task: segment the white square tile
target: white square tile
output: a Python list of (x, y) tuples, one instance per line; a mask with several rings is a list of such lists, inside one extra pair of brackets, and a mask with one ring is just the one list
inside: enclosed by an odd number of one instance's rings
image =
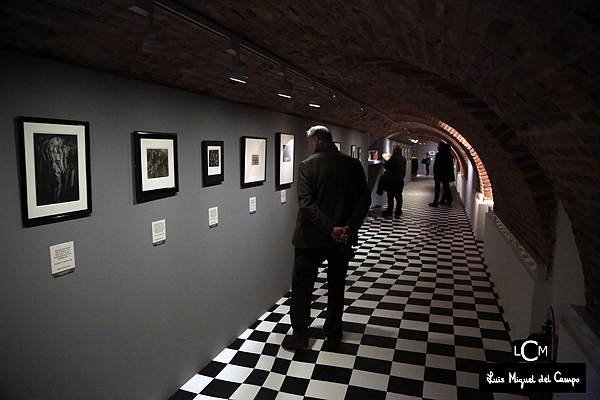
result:
[(424, 366), (394, 362), (392, 366), (390, 375), (404, 378), (417, 380), (422, 381), (424, 380), (425, 368)]
[(357, 355), (363, 357), (381, 360), (388, 361), (392, 361), (395, 353), (395, 349), (390, 349), (372, 346), (363, 345), (359, 347)]
[(309, 384), (305, 396), (325, 400), (344, 400), (347, 389), (347, 385), (329, 382), (312, 379)]
[(215, 361), (227, 364), (230, 362), (237, 353), (237, 351), (235, 350), (226, 348), (213, 359), (213, 361)]
[(226, 365), (216, 377), (217, 378), (224, 381), (242, 383), (246, 380), (253, 370), (253, 369), (245, 367), (234, 365), (228, 364), (230, 365)]
[(366, 371), (358, 370), (353, 370), (352, 375), (350, 381), (350, 385), (377, 390), (383, 391), (387, 391), (389, 379), (389, 375), (380, 374)]
[(180, 389), (182, 390), (198, 394), (212, 381), (211, 377), (200, 375), (197, 374), (185, 383)]
[(430, 382), (425, 381), (423, 389), (423, 397), (426, 398), (435, 399), (454, 400), (458, 400), (457, 393), (457, 388), (456, 386)]
[(353, 368), (355, 360), (355, 356), (339, 353), (333, 353), (325, 351), (321, 351), (317, 358), (317, 364), (349, 368)]
[(461, 371), (456, 371), (457, 379), (457, 386), (464, 387), (475, 389), (479, 389), (479, 374)]
[(426, 354), (426, 366), (431, 367), (444, 369), (451, 370), (456, 370), (456, 359), (453, 357), (445, 356), (434, 354)]

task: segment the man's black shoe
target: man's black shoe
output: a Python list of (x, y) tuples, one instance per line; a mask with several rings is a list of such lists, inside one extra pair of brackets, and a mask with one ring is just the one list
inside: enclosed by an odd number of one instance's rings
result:
[(434, 203), (429, 203), (429, 206), (436, 207), (438, 207), (438, 203), (436, 202), (432, 202)]
[(308, 347), (309, 341), (309, 336), (291, 335), (287, 335), (284, 339), (282, 343), (282, 348), (289, 350), (296, 350)]

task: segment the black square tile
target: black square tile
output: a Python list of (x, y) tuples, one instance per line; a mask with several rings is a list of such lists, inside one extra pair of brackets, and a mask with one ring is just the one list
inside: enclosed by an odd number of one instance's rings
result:
[(273, 365), (271, 369), (271, 372), (277, 373), (282, 375), (286, 375), (288, 371), (291, 361), (286, 359), (278, 358), (276, 358)]
[(397, 328), (400, 327), (401, 320), (399, 319), (390, 318), (382, 317), (378, 317), (372, 316), (369, 320), (368, 324), (371, 325), (376, 325), (380, 326), (393, 327)]
[(271, 389), (263, 387), (259, 391), (253, 400), (275, 400), (278, 394), (278, 391)]
[(385, 400), (388, 392), (382, 391), (378, 391), (373, 389), (351, 386), (349, 386), (346, 393), (345, 400)]
[(479, 327), (479, 325), (478, 320), (474, 319), (458, 317), (453, 317), (454, 325), (470, 327)]
[(426, 362), (426, 354), (424, 353), (410, 351), (404, 350), (395, 350), (393, 361), (401, 363), (410, 364), (422, 366), (425, 366)]
[(454, 357), (455, 355), (455, 349), (453, 345), (444, 344), (440, 343), (428, 343), (427, 346), (427, 353), (429, 354), (433, 354)]
[(428, 332), (424, 331), (420, 331), (408, 329), (400, 329), (398, 336), (398, 338), (405, 339), (421, 341), (426, 342), (428, 339)]
[(254, 330), (249, 336), (248, 339), (251, 340), (259, 342), (266, 342), (270, 334), (269, 332), (259, 331)]
[(403, 319), (408, 320), (425, 322), (429, 322), (429, 314), (425, 314), (412, 312), (404, 312), (402, 316)]
[(510, 337), (507, 331), (502, 331), (498, 330), (488, 329), (480, 328), (482, 338), (510, 341)]
[(230, 364), (235, 365), (253, 368), (255, 367), (260, 357), (260, 354), (249, 353), (241, 351), (238, 351), (234, 356), (230, 362)]
[(451, 385), (456, 385), (457, 383), (456, 376), (456, 372), (452, 370), (440, 369), (442, 368), (425, 367), (425, 371), (424, 380), (426, 381), (439, 383)]
[(345, 384), (349, 384), (352, 372), (352, 369), (327, 365), (321, 365), (317, 364), (314, 369), (311, 378), (312, 379), (335, 383)]
[(193, 400), (197, 395), (197, 394), (190, 392), (188, 392), (183, 390), (179, 390), (168, 399), (169, 400)]
[(429, 331), (432, 332), (442, 333), (453, 334), (454, 332), (454, 327), (453, 325), (449, 325), (436, 323), (429, 323)]
[(358, 356), (355, 361), (354, 369), (359, 370), (382, 374), (389, 375), (391, 370), (392, 362), (383, 360), (364, 357)]
[(291, 376), (286, 376), (280, 389), (281, 393), (282, 392), (298, 395), (303, 395), (305, 394), (310, 381), (309, 379), (305, 379)]
[(388, 392), (401, 394), (421, 398), (423, 395), (423, 381), (416, 380), (394, 376), (390, 376), (388, 386)]
[(258, 369), (253, 369), (253, 370), (243, 383), (259, 386), (262, 386), (266, 380), (269, 374), (269, 371), (262, 370)]
[(218, 379), (213, 379), (199, 394), (219, 398), (226, 399), (230, 398), (233, 393), (239, 388), (240, 384), (238, 383), (231, 382)]
[(212, 361), (204, 367), (199, 373), (201, 375), (211, 377), (215, 377), (224, 369), (227, 364), (219, 362), (213, 361)]
[(361, 342), (362, 345), (367, 345), (375, 347), (389, 348), (394, 349), (396, 344), (397, 339), (387, 337), (371, 335), (363, 335)]
[(482, 338), (476, 337), (472, 337), (459, 335), (455, 335), (455, 345), (458, 346), (466, 347), (479, 348), (483, 349), (483, 342)]

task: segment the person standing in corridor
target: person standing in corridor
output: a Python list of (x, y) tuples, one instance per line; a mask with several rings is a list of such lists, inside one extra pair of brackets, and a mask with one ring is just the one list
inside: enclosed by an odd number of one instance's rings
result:
[[(455, 182), (454, 171), (454, 166), (453, 157), (451, 153), (451, 148), (449, 144), (442, 142), (438, 146), (438, 153), (436, 154), (433, 166), (433, 171), (435, 186), (434, 202), (428, 204), (433, 207), (437, 207), (440, 204), (451, 205), (452, 201), (453, 201), (450, 186), (450, 182)], [(441, 200), (438, 202), (440, 191), (440, 183), (443, 187), (443, 192)]]
[[(386, 170), (385, 174), (387, 175), (386, 183), (387, 199), (388, 197), (387, 209), (381, 214), (384, 216), (390, 216), (393, 214), (398, 217), (402, 214), (402, 207), (403, 199), (402, 194), (404, 186), (404, 178), (406, 174), (406, 160), (401, 151), (401, 146), (393, 146), (392, 155), (383, 165)], [(396, 199), (396, 209), (394, 214), (394, 199)]]
[(319, 268), (326, 259), (328, 261), (327, 268), (328, 294), (327, 315), (324, 327), (328, 341), (334, 345), (338, 345), (342, 338), (342, 320), (344, 301), (345, 280), (349, 262), (353, 257), (352, 246), (358, 243), (358, 232), (369, 209), (371, 198), (362, 164), (357, 160), (340, 152), (337, 148), (328, 129), (323, 126), (313, 126), (307, 132), (307, 142), (312, 155), (300, 163), (298, 169), (298, 191), (299, 210), (292, 242), (295, 247), (295, 255), (292, 282), (292, 291), (290, 312), (293, 334), (285, 337), (282, 343), (283, 348), (293, 350), (308, 347), (309, 339), (310, 314), (312, 295)]

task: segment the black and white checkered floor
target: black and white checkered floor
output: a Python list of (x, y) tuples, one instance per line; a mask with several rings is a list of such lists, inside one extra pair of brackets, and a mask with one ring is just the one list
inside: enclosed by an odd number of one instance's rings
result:
[(419, 399), (502, 399), (523, 397), (482, 393), (478, 391), (479, 362), (508, 362), (510, 358), (509, 335), (477, 242), (474, 237), (464, 210), (460, 205), (429, 207), (433, 192), (433, 182), (429, 179), (418, 179), (405, 187), (403, 213), (399, 218), (382, 218), (380, 211), (372, 211), (360, 232), (360, 243), (348, 273), (343, 343), (336, 349), (329, 348), (322, 331), (327, 293), (325, 274), (319, 275), (313, 297), (313, 318), (310, 348), (292, 352), (283, 349), (280, 345), (285, 335), (291, 331), (289, 313), (289, 295), (281, 299), (254, 324), (168, 400), (234, 399), (239, 400), (264, 399), (282, 400), (319, 399), (325, 400), (348, 399), (372, 400)]

